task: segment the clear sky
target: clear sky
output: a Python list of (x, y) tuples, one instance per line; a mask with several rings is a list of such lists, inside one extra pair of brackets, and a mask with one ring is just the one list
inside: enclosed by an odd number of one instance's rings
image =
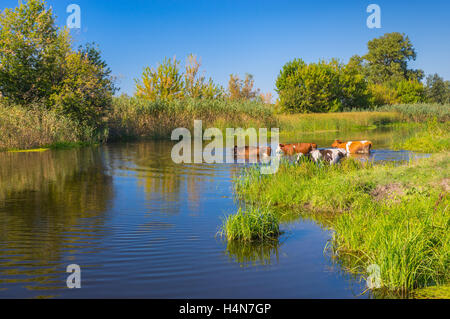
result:
[[(243, 76), (247, 73), (254, 74), (256, 86), (263, 92), (274, 92), (276, 78), (283, 64), (294, 58), (301, 58), (307, 62), (335, 57), (345, 62), (354, 54), (364, 55), (369, 40), (389, 32), (403, 32), (409, 35), (418, 53), (417, 60), (411, 66), (423, 69), (426, 74), (437, 73), (450, 81), (450, 0), (394, 0), (339, 0), (294, 1), (274, 0), (210, 0), (204, 1), (186, 0), (46, 0), (54, 8), (60, 26), (65, 25), (68, 14), (65, 10), (69, 4), (78, 4), (81, 8), (81, 29), (71, 31), (76, 45), (86, 42), (96, 42), (100, 46), (103, 56), (117, 77), (121, 92), (134, 94), (134, 79), (140, 76), (144, 66), (155, 66), (165, 57), (176, 57), (183, 61), (190, 52), (200, 56), (206, 75), (225, 87), (231, 73)], [(366, 9), (371, 2), (381, 6), (381, 29), (369, 29), (366, 25), (367, 14)], [(0, 9), (16, 6), (18, 0), (1, 0)]]

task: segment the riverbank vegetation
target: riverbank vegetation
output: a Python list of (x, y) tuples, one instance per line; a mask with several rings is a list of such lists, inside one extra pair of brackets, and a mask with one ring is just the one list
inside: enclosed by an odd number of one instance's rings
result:
[(10, 105), (6, 106), (0, 103), (0, 150), (29, 149), (40, 147), (54, 147), (58, 145), (67, 144), (75, 145), (87, 141), (91, 142), (100, 140), (95, 131), (91, 126), (83, 125), (76, 121), (64, 116), (60, 116), (56, 111), (50, 110), (37, 106), (31, 106), (25, 107), (18, 105)]
[[(118, 90), (111, 70), (102, 57), (99, 48), (93, 44), (87, 44), (76, 49), (68, 31), (57, 26), (55, 16), (44, 0), (29, 0), (12, 9), (5, 9), (0, 16), (0, 116), (2, 128), (0, 135), (0, 149), (25, 148), (54, 145), (104, 142), (114, 140), (145, 138), (170, 138), (171, 129), (178, 127), (191, 128), (194, 119), (203, 119), (207, 126), (223, 127), (272, 127), (278, 124), (282, 132), (293, 131), (311, 132), (370, 128), (405, 120), (423, 121), (437, 117), (440, 122), (448, 121), (450, 88), (449, 83), (436, 74), (428, 76), (423, 84), (424, 72), (408, 68), (408, 62), (415, 59), (417, 54), (409, 38), (404, 34), (390, 33), (369, 42), (367, 55), (352, 57), (346, 65), (337, 59), (308, 64), (298, 58), (284, 65), (276, 82), (279, 97), (274, 105), (270, 93), (263, 94), (256, 88), (253, 76), (247, 73), (243, 79), (232, 73), (226, 89), (204, 75), (200, 58), (193, 54), (188, 55), (185, 63), (175, 58), (165, 58), (155, 67), (144, 67), (140, 78), (135, 80), (136, 84), (134, 96), (115, 96)], [(295, 117), (287, 113), (325, 113), (330, 111), (330, 115)], [(345, 110), (358, 110), (350, 115), (334, 113)]]
[(395, 291), (406, 291), (421, 287), (445, 284), (449, 282), (450, 234), (448, 229), (450, 220), (448, 188), (449, 153), (440, 153), (429, 159), (423, 159), (400, 165), (390, 164), (374, 165), (361, 163), (355, 160), (347, 159), (337, 166), (324, 166), (305, 161), (297, 165), (286, 163), (282, 164), (276, 175), (261, 175), (257, 168), (246, 168), (240, 177), (235, 180), (236, 196), (250, 205), (269, 203), (278, 209), (299, 210), (322, 222), (321, 214), (327, 213), (326, 225), (335, 232), (329, 248), (346, 270), (365, 275), (368, 266), (374, 264), (380, 267), (383, 288)]
[(181, 127), (193, 129), (194, 120), (202, 120), (204, 127), (216, 127), (222, 129), (229, 127), (241, 127), (245, 128), (256, 127), (262, 127), (269, 128), (277, 126), (277, 121), (270, 108), (266, 104), (259, 101), (248, 100), (238, 101), (226, 99), (199, 99), (187, 98), (170, 101), (160, 100), (151, 101), (143, 98), (122, 96), (113, 100), (112, 107), (108, 115), (107, 120), (109, 131), (109, 140), (118, 140), (144, 138), (151, 138), (168, 139), (174, 129)]
[(279, 220), (279, 216), (269, 209), (253, 207), (249, 207), (246, 209), (240, 208), (238, 212), (235, 214), (227, 216), (224, 220), (220, 230), (218, 233), (221, 237), (225, 237), (228, 241), (239, 241), (246, 242), (259, 241), (274, 240), (280, 235)]
[(295, 113), (313, 113), (338, 112), (347, 109), (372, 109), (384, 105), (426, 103), (424, 102), (444, 104), (449, 103), (450, 95), (450, 81), (445, 81), (437, 74), (428, 76), (425, 84), (421, 82), (424, 77), (424, 71), (408, 68), (408, 63), (416, 59), (417, 53), (408, 36), (393, 31), (368, 42), (368, 53), (363, 56), (354, 55), (346, 64), (334, 58), (329, 61), (321, 60), (316, 63), (306, 63), (301, 59), (294, 59), (284, 65), (276, 81), (276, 86), (279, 97), (278, 107), (280, 112)]

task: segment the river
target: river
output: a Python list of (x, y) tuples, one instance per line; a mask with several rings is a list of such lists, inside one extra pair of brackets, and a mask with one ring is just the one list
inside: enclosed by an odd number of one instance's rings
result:
[[(365, 282), (342, 271), (324, 251), (331, 232), (313, 222), (299, 218), (282, 225), (283, 234), (279, 242), (270, 246), (246, 246), (229, 244), (216, 236), (222, 217), (237, 210), (232, 191), (232, 177), (239, 172), (239, 164), (174, 164), (170, 157), (173, 142), (163, 141), (131, 142), (67, 150), (56, 150), (38, 153), (0, 153), (0, 298), (364, 298)], [(389, 151), (381, 141), (373, 156), (375, 160), (407, 160), (412, 153)], [(81, 268), (81, 289), (68, 289), (66, 266), (77, 263)]]

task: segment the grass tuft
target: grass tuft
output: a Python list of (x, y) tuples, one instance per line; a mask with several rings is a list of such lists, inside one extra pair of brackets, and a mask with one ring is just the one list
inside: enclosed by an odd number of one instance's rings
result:
[(250, 207), (245, 210), (239, 207), (239, 211), (236, 214), (227, 216), (223, 221), (221, 228), (218, 234), (222, 237), (224, 237), (229, 241), (239, 241), (248, 242), (272, 240), (276, 239), (280, 235), (279, 220), (278, 216), (270, 210), (260, 208)]

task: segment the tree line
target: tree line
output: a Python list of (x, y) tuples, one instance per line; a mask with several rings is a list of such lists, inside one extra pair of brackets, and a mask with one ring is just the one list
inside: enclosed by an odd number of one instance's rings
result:
[[(52, 9), (47, 7), (45, 0), (29, 0), (12, 9), (5, 9), (0, 15), (0, 97), (3, 104), (16, 104), (53, 110), (76, 121), (82, 125), (101, 128), (113, 102), (113, 96), (118, 91), (111, 71), (95, 44), (88, 44), (73, 50), (73, 42), (67, 29), (57, 28)], [(276, 89), (279, 95), (277, 103), (283, 112), (331, 112), (351, 108), (364, 108), (387, 104), (424, 102), (449, 103), (450, 95), (450, 85), (437, 74), (429, 76), (423, 85), (424, 71), (408, 68), (408, 62), (416, 59), (416, 51), (408, 37), (399, 33), (390, 33), (368, 42), (368, 53), (363, 56), (353, 56), (346, 64), (335, 59), (309, 64), (300, 59), (294, 59), (284, 65), (276, 81)], [(195, 55), (188, 55), (183, 71), (179, 60), (166, 58), (155, 68), (145, 67), (140, 78), (136, 80), (136, 98), (152, 101), (162, 100), (169, 101), (184, 99), (225, 99), (234, 101), (253, 100), (271, 103), (271, 94), (263, 94), (255, 87), (253, 75), (247, 74), (243, 80), (237, 75), (230, 75), (227, 90), (200, 72), (201, 62)]]
[(408, 63), (415, 60), (417, 55), (416, 51), (408, 36), (395, 32), (386, 34), (368, 42), (368, 53), (363, 56), (354, 55), (346, 64), (334, 59), (327, 61), (321, 60), (316, 63), (306, 63), (301, 59), (294, 59), (284, 65), (276, 81), (276, 88), (279, 95), (279, 103), (283, 111), (296, 113), (311, 112), (330, 112), (356, 108), (366, 108), (384, 105), (430, 102), (435, 103), (445, 104), (450, 102), (450, 82), (445, 80), (437, 74), (427, 76), (425, 84), (421, 83), (424, 76), (424, 71), (409, 68)]

